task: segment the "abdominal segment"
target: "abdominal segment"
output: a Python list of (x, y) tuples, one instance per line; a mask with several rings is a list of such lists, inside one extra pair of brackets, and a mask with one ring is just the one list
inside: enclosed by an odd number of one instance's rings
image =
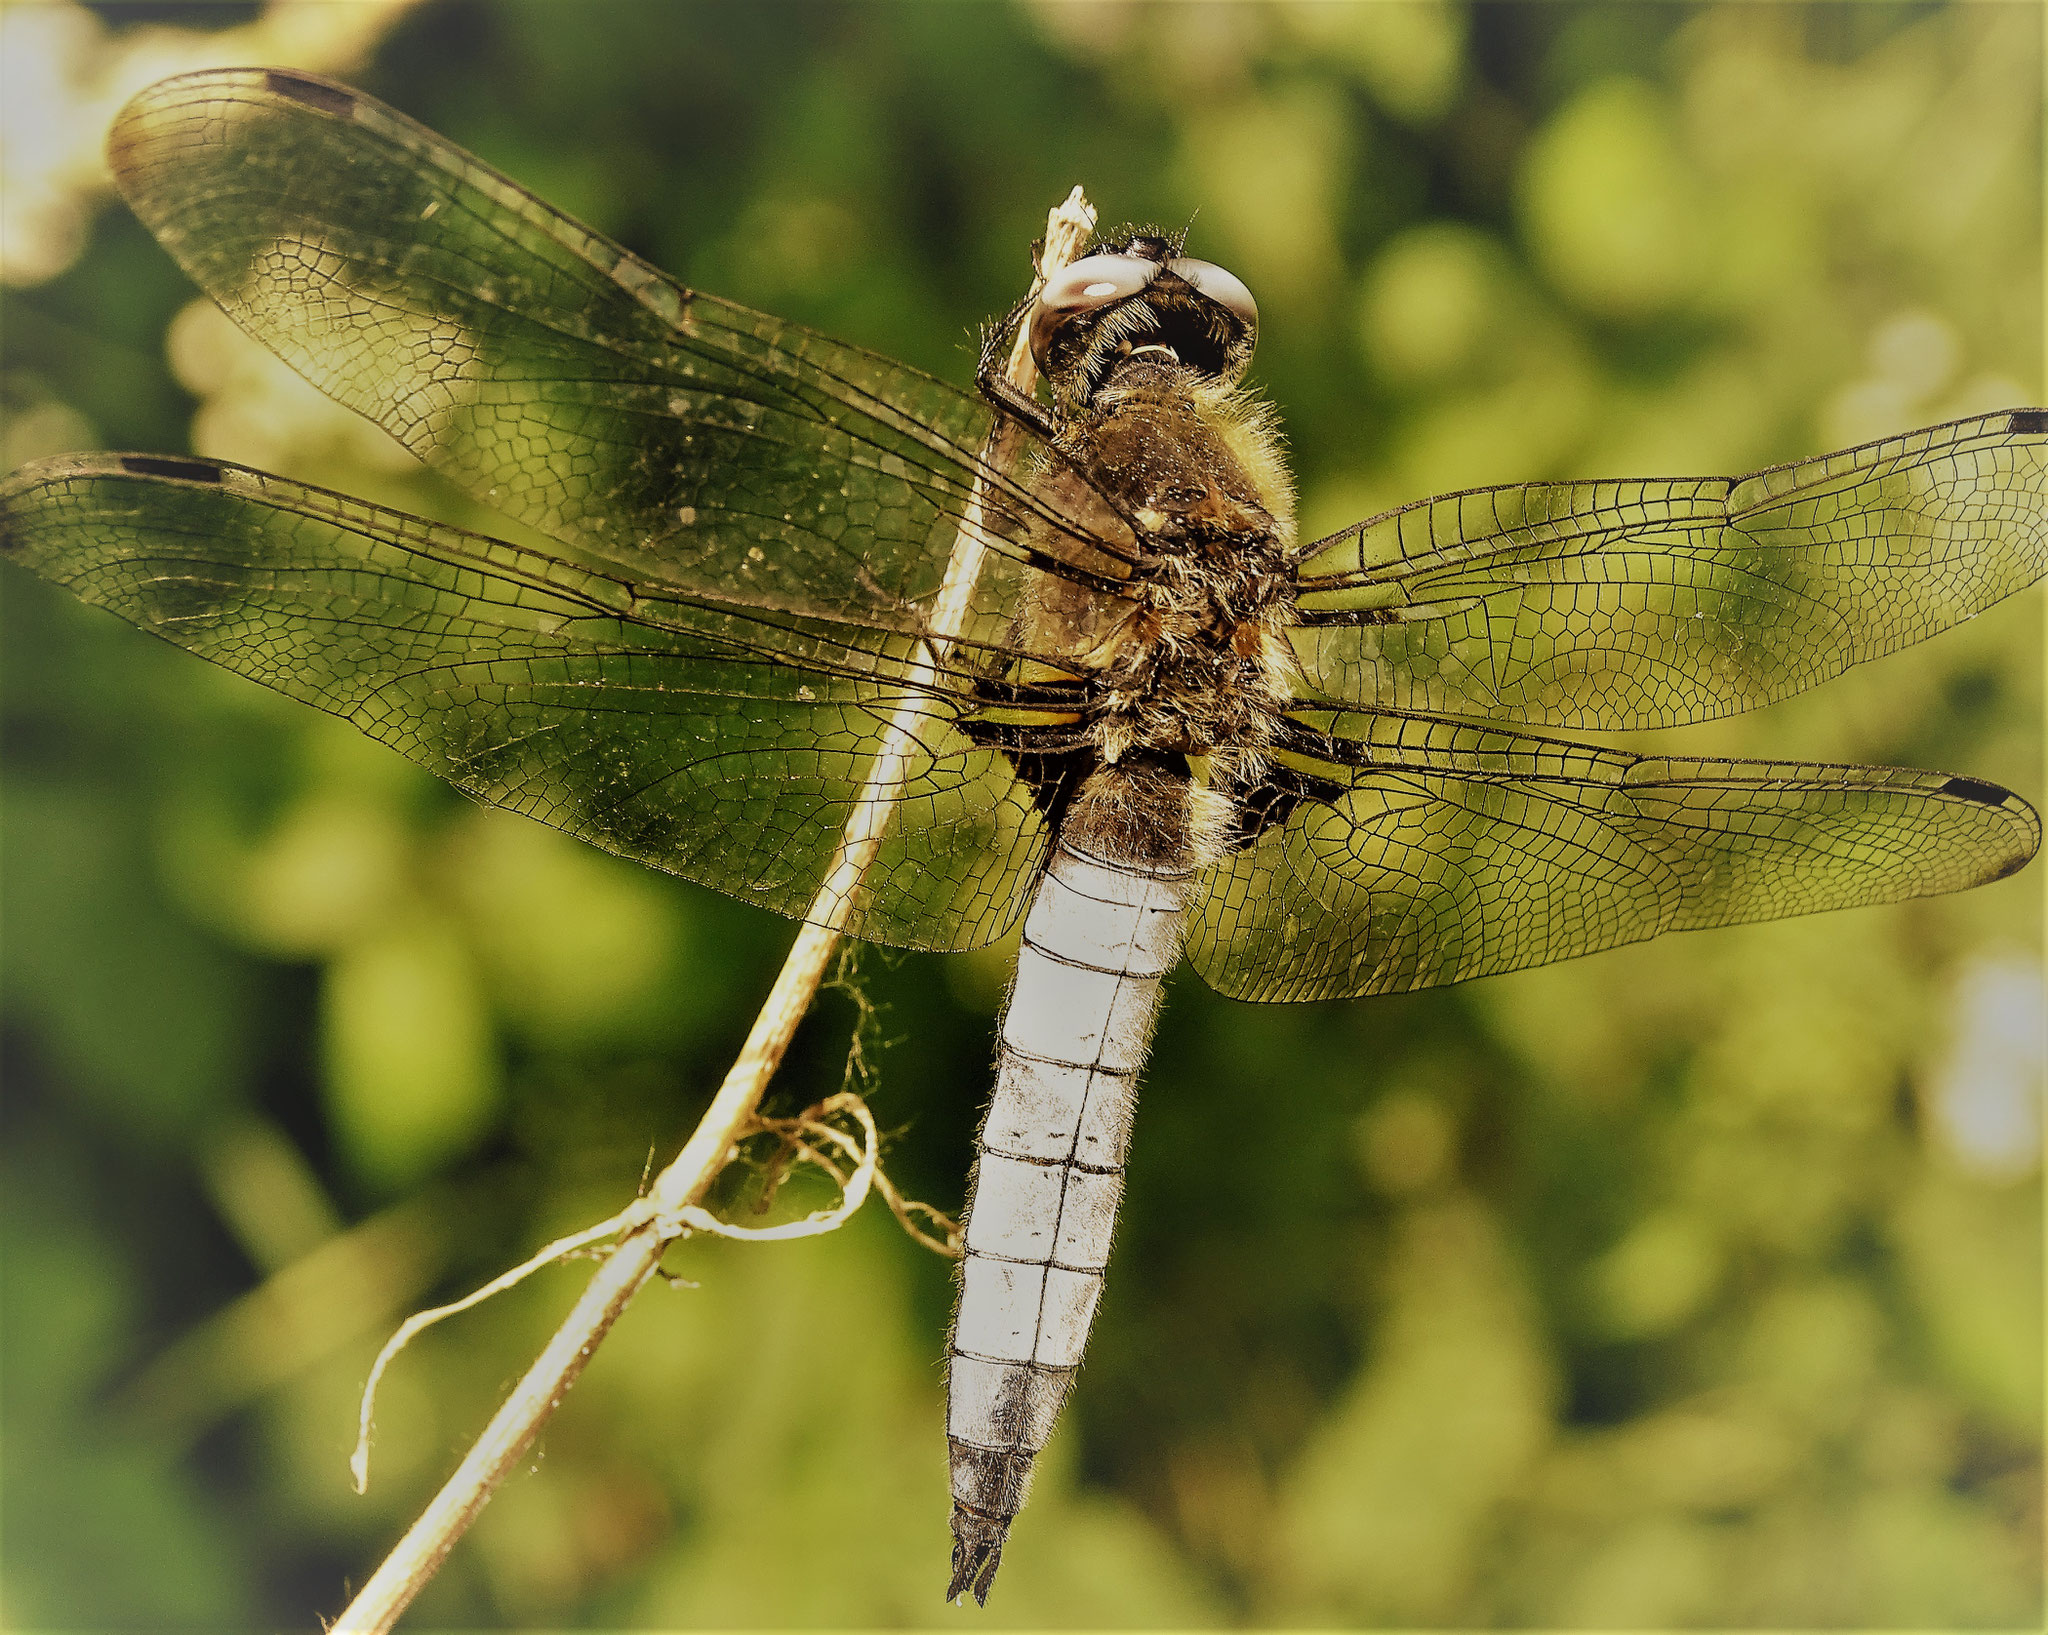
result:
[(956, 1542), (950, 1598), (970, 1589), (982, 1600), (995, 1573), (1008, 1524), (1025, 1502), (1034, 1455), (1044, 1446), (1086, 1344), (1109, 1254), (1139, 1073), (1149, 1045), (1161, 978), (1178, 958), (1188, 875), (1098, 855), (1062, 835), (1025, 923), (1016, 981), (1002, 1027), (996, 1092), (983, 1126), (967, 1221), (959, 1303), (949, 1356), (948, 1427)]

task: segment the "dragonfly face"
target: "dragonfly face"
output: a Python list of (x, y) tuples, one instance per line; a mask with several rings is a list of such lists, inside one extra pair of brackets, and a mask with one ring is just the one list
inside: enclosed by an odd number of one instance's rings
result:
[(1247, 287), (1231, 273), (1212, 263), (1182, 256), (1178, 242), (1156, 235), (1127, 230), (1056, 274), (1039, 293), (1028, 320), (1031, 354), (1050, 378), (1056, 403), (1068, 410), (1092, 397), (1105, 382), (1114, 362), (1137, 353), (1156, 352), (1229, 385), (1237, 384), (1248, 367), (1256, 339), (1257, 307)]
[[(1644, 756), (1550, 735), (1698, 722), (1781, 698), (1962, 621), (2048, 570), (2048, 410), (2010, 409), (1739, 477), (1518, 484), (1429, 498), (1303, 543), (1268, 411), (1241, 389), (1258, 315), (1241, 283), (1156, 234), (1114, 238), (1072, 269), (1028, 318), (1053, 404), (962, 389), (681, 285), (405, 118), (344, 87), (290, 73), (230, 69), (167, 80), (129, 105), (110, 142), (115, 171), (139, 215), (228, 313), (302, 373), (545, 544), (517, 545), (220, 461), (100, 453), (39, 462), (0, 487), (0, 554), (184, 647), (342, 717), (478, 798), (787, 915), (810, 913), (893, 719), (909, 713), (912, 746), (883, 848), (855, 891), (846, 929), (879, 942), (946, 951), (988, 944), (1029, 914), (971, 1219), (954, 1379), (955, 1589), (985, 1593), (1036, 1453), (1066, 1390), (1098, 1291), (1157, 979), (1182, 953), (1214, 988), (1249, 1001), (1346, 997), (1456, 982), (1682, 930), (1956, 890), (2009, 874), (2035, 852), (2040, 825), (2024, 800), (1978, 778), (1884, 768)], [(932, 612), (963, 529), (989, 552), (957, 630), (934, 639)]]

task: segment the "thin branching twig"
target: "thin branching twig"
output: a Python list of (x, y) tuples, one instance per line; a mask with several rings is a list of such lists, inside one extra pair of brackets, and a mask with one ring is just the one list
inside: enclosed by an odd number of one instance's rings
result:
[[(643, 1197), (606, 1227), (575, 1235), (572, 1247), (617, 1232), (619, 1237), (570, 1313), (443, 1487), (333, 1625), (334, 1635), (383, 1635), (432, 1576), (561, 1402), (610, 1328), (656, 1271), (666, 1244), (690, 1229), (706, 1191), (748, 1133), (761, 1127), (756, 1110), (844, 932), (916, 752), (922, 698), (962, 626), (988, 546), (982, 522), (983, 494), (975, 484), (909, 685), (893, 716), (825, 879), (737, 1058), (710, 1106), (674, 1161), (659, 1173)], [(1043, 278), (1073, 258), (1093, 227), (1093, 213), (1079, 187), (1051, 214), (1038, 272)], [(923, 1205), (907, 1204), (880, 1179), (875, 1180), (893, 1212), (922, 1242), (954, 1250), (957, 1227)], [(1022, 434), (1004, 420), (993, 437), (988, 459), (999, 470), (1013, 461)], [(1029, 393), (1036, 381), (1021, 325), (1008, 370), (1012, 383)], [(946, 1244), (937, 1244), (908, 1221), (912, 1211), (925, 1211), (947, 1231)], [(875, 1178), (871, 1141), (862, 1171)]]

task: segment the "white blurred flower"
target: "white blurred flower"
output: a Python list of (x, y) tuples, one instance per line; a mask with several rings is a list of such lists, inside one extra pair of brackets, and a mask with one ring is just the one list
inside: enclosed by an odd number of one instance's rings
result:
[[(1909, 308), (1886, 317), (1873, 331), (1867, 343), (1868, 373), (1839, 387), (1822, 412), (1823, 438), (1830, 444), (1850, 445), (1880, 438), (1937, 417), (1935, 408), (1963, 362), (1963, 343), (1951, 322), (1935, 313)], [(2028, 400), (2023, 391), (1984, 406), (1992, 409)]]
[(82, 248), (97, 198), (110, 184), (103, 158), (104, 137), (121, 105), (146, 86), (173, 74), (231, 62), (259, 63), (346, 75), (416, 0), (274, 0), (256, 21), (232, 29), (207, 31), (150, 25), (111, 34), (94, 15), (70, 0), (13, 0), (0, 4), (0, 282), (26, 286), (54, 277), (69, 266)]
[(1947, 1058), (1932, 1077), (1927, 1100), (1929, 1135), (1958, 1167), (1986, 1180), (2007, 1181), (2030, 1175), (2041, 1166), (2043, 1080), (2048, 1074), (2048, 1000), (2041, 963), (2028, 956), (2008, 954), (1981, 958), (1966, 966), (1957, 982), (1952, 1009), (1952, 1044)]

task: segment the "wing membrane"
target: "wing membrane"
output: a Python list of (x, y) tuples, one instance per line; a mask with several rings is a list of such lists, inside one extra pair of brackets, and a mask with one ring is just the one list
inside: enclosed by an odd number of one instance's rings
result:
[(1531, 484), (1454, 493), (1395, 510), (1313, 545), (1302, 566), (1300, 650), (1309, 678), (1333, 698), (1364, 705), (1488, 716), (1515, 722), (1613, 730), (1682, 724), (1737, 712), (1799, 691), (1966, 619), (2048, 571), (2048, 410), (2018, 410), (1939, 426), (1738, 478)]
[[(872, 632), (823, 620), (760, 616), (647, 589), (497, 540), (221, 462), (104, 454), (45, 461), (0, 484), (0, 553), (177, 645), (345, 719), (481, 800), (528, 815), (604, 847), (797, 918), (804, 914), (866, 779), (883, 725), (904, 695), (908, 634), (877, 650)], [(950, 695), (931, 694), (916, 727), (918, 747), (881, 853), (863, 884), (849, 931), (876, 941), (938, 949), (979, 946), (1007, 928), (1043, 844), (1040, 817), (1003, 756), (964, 737)]]
[(1207, 982), (1234, 998), (1298, 1000), (1415, 989), (1552, 962), (1674, 931), (1773, 918), (1967, 888), (2018, 869), (2039, 847), (2039, 818), (2021, 798), (1979, 781), (1904, 769), (1638, 756), (1419, 715), (1334, 712), (1301, 717), (1302, 731), (1281, 761), (1327, 797), (1300, 800), (1242, 851), (1208, 870), (1187, 953)]
[[(1120, 519), (1079, 478), (1034, 488), (989, 461), (990, 408), (909, 368), (683, 287), (402, 116), (343, 87), (298, 74), (235, 69), (184, 76), (143, 92), (117, 121), (111, 160), (138, 214), (229, 314), (283, 358), (476, 496), (556, 542), (542, 553), (216, 462), (111, 456), (44, 462), (0, 487), (0, 551), (177, 644), (346, 718), (476, 796), (783, 913), (801, 916), (834, 853), (891, 712), (916, 695), (919, 754), (849, 930), (875, 940), (937, 949), (976, 946), (1008, 926), (1044, 846), (1041, 814), (1015, 770), (1073, 735), (1075, 711), (994, 681), (1028, 567), (1111, 588), (1133, 560)], [(1670, 725), (1753, 707), (1947, 627), (2040, 575), (2048, 561), (2048, 410), (1967, 420), (1737, 479), (1525, 485), (1447, 496), (1385, 514), (1303, 553), (1298, 645), (1311, 682), (1364, 711), (1301, 710), (1280, 761), (1292, 784), (1249, 802), (1246, 846), (1209, 870), (1189, 953), (1211, 984), (1244, 998), (1297, 999), (1418, 987), (1560, 959), (1668, 931), (1958, 889), (2016, 868), (2038, 845), (2039, 820), (2017, 796), (1971, 780), (1867, 768), (1644, 758), (1476, 726), (1454, 714), (1608, 729)], [(997, 558), (962, 630), (962, 656), (927, 685), (909, 665), (962, 524), (974, 525)]]
[[(995, 548), (1019, 553), (1026, 517), (1056, 532), (1069, 526), (980, 459), (993, 417), (985, 403), (906, 366), (684, 287), (392, 109), (334, 83), (270, 70), (223, 70), (180, 76), (146, 90), (123, 110), (109, 142), (112, 166), (133, 208), (182, 265), (242, 326), (329, 395), (367, 416), (478, 499), (550, 536), (591, 564), (611, 565), (642, 579), (807, 614), (891, 619), (934, 595), (977, 474)], [(999, 624), (963, 633), (997, 640)]]

